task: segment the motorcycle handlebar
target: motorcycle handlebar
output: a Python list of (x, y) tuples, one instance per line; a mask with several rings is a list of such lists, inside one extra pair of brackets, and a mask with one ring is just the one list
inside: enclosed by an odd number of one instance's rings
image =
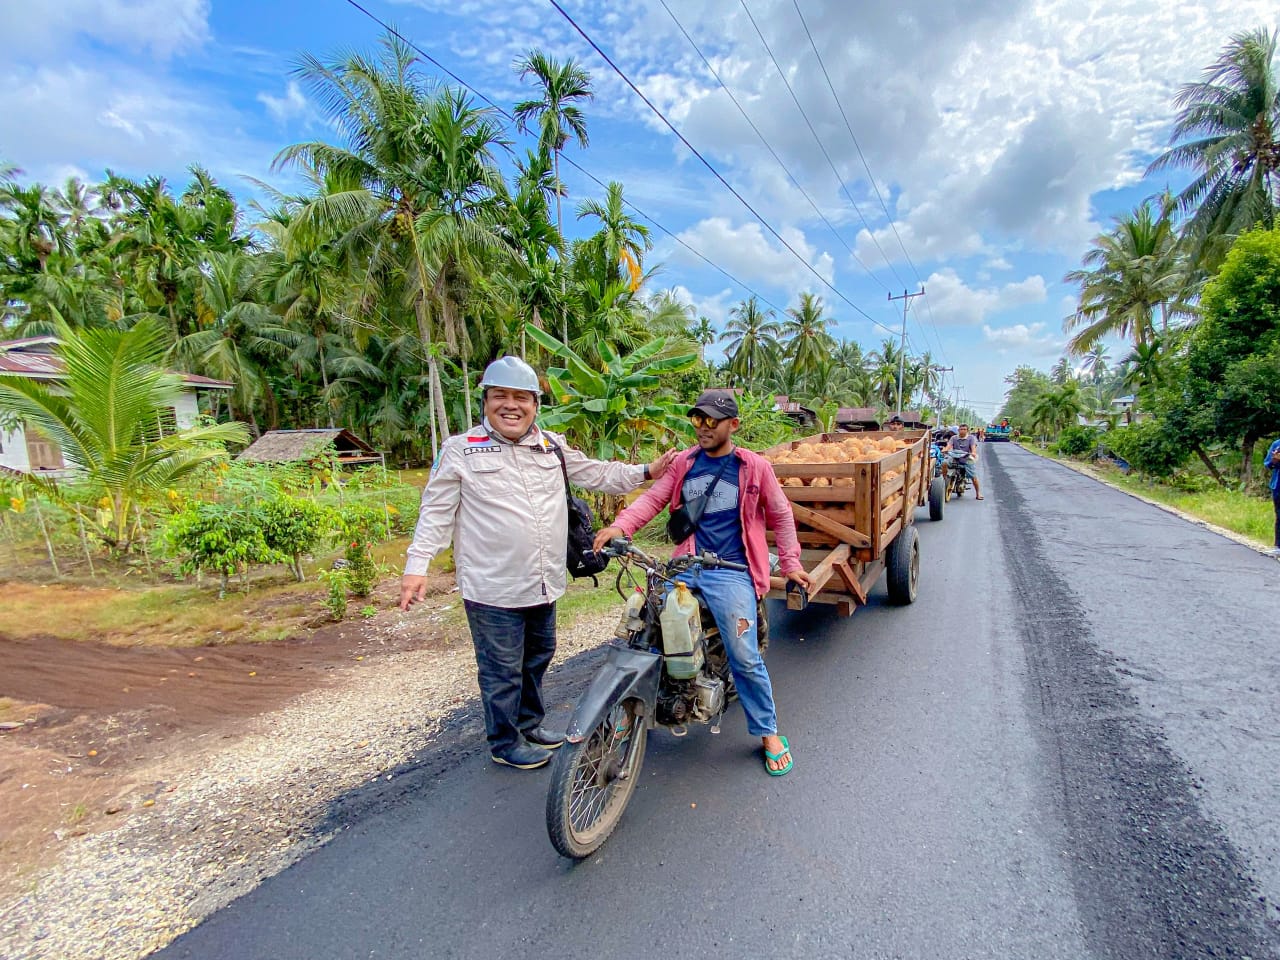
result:
[(699, 562), (705, 567), (732, 570), (742, 572), (750, 572), (747, 565), (721, 559), (716, 554), (704, 551), (703, 553), (691, 556), (689, 562)]
[[(745, 572), (750, 572), (747, 565), (721, 559), (716, 554), (706, 551), (702, 553), (675, 559), (684, 560), (687, 564), (698, 563), (707, 568), (717, 568)], [(650, 559), (629, 540), (625, 538), (614, 538), (609, 541), (599, 553), (607, 557), (618, 558), (633, 556), (646, 562)], [(584, 555), (593, 555), (594, 551), (583, 551)]]

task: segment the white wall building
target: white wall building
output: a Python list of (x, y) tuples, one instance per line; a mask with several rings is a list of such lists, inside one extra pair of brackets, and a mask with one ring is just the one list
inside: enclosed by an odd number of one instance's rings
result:
[[(0, 467), (27, 473), (59, 474), (75, 466), (66, 461), (58, 445), (23, 423), (0, 427)], [(55, 352), (57, 341), (55, 337), (36, 337), (21, 340), (0, 342), (0, 373), (56, 382), (64, 378), (62, 359)], [(156, 424), (157, 432), (164, 434), (187, 428), (194, 424), (199, 414), (198, 395), (201, 390), (231, 391), (233, 384), (190, 374), (182, 374), (183, 390)]]

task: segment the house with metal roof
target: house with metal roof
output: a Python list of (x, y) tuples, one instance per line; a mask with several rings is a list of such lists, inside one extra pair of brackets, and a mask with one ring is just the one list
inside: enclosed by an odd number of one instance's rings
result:
[[(59, 475), (74, 467), (66, 461), (58, 445), (24, 422), (9, 423), (0, 417), (0, 467), (19, 472)], [(63, 359), (56, 352), (57, 338), (52, 335), (0, 342), (0, 374), (56, 383), (66, 378)], [(181, 372), (182, 388), (173, 405), (162, 412), (155, 426), (156, 435), (164, 435), (193, 426), (199, 414), (198, 395), (204, 391), (231, 391), (235, 384)]]

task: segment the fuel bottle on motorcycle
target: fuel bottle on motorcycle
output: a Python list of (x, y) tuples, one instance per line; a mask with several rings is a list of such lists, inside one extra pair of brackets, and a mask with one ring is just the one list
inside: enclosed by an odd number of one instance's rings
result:
[(615, 636), (621, 640), (628, 640), (634, 634), (643, 629), (644, 623), (642, 616), (645, 598), (643, 593), (637, 590), (631, 593), (628, 597), (624, 611), (615, 631)]
[(689, 679), (697, 675), (703, 664), (703, 652), (700, 607), (696, 599), (685, 583), (677, 583), (674, 590), (669, 593), (660, 616), (660, 625), (662, 634), (665, 664), (668, 675), (674, 679)]

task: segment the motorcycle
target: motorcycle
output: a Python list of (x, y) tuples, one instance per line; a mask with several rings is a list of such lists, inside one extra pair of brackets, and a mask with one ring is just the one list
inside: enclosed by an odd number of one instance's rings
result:
[[(547, 831), (553, 846), (562, 856), (580, 860), (595, 852), (615, 829), (637, 785), (649, 731), (658, 726), (668, 727), (675, 736), (685, 736), (689, 722), (711, 724), (711, 733), (718, 733), (722, 713), (736, 697), (729, 661), (714, 621), (703, 599), (694, 592), (699, 616), (689, 618), (690, 633), (681, 633), (693, 650), (672, 652), (673, 638), (664, 636), (661, 620), (671, 586), (681, 572), (698, 569), (749, 570), (745, 565), (722, 560), (708, 552), (663, 561), (650, 557), (626, 539), (613, 539), (602, 553), (621, 562), (615, 586), (628, 603), (602, 667), (577, 705), (567, 728), (567, 742), (558, 750), (552, 766), (546, 808)], [(762, 620), (760, 634), (763, 653), (767, 626)], [(636, 582), (634, 570), (644, 573), (644, 588)], [(630, 577), (630, 593), (623, 586), (624, 576)]]
[(946, 472), (947, 478), (947, 495), (946, 499), (959, 498), (966, 492), (968, 485), (966, 466), (970, 454), (959, 451), (951, 451), (947, 456)]

